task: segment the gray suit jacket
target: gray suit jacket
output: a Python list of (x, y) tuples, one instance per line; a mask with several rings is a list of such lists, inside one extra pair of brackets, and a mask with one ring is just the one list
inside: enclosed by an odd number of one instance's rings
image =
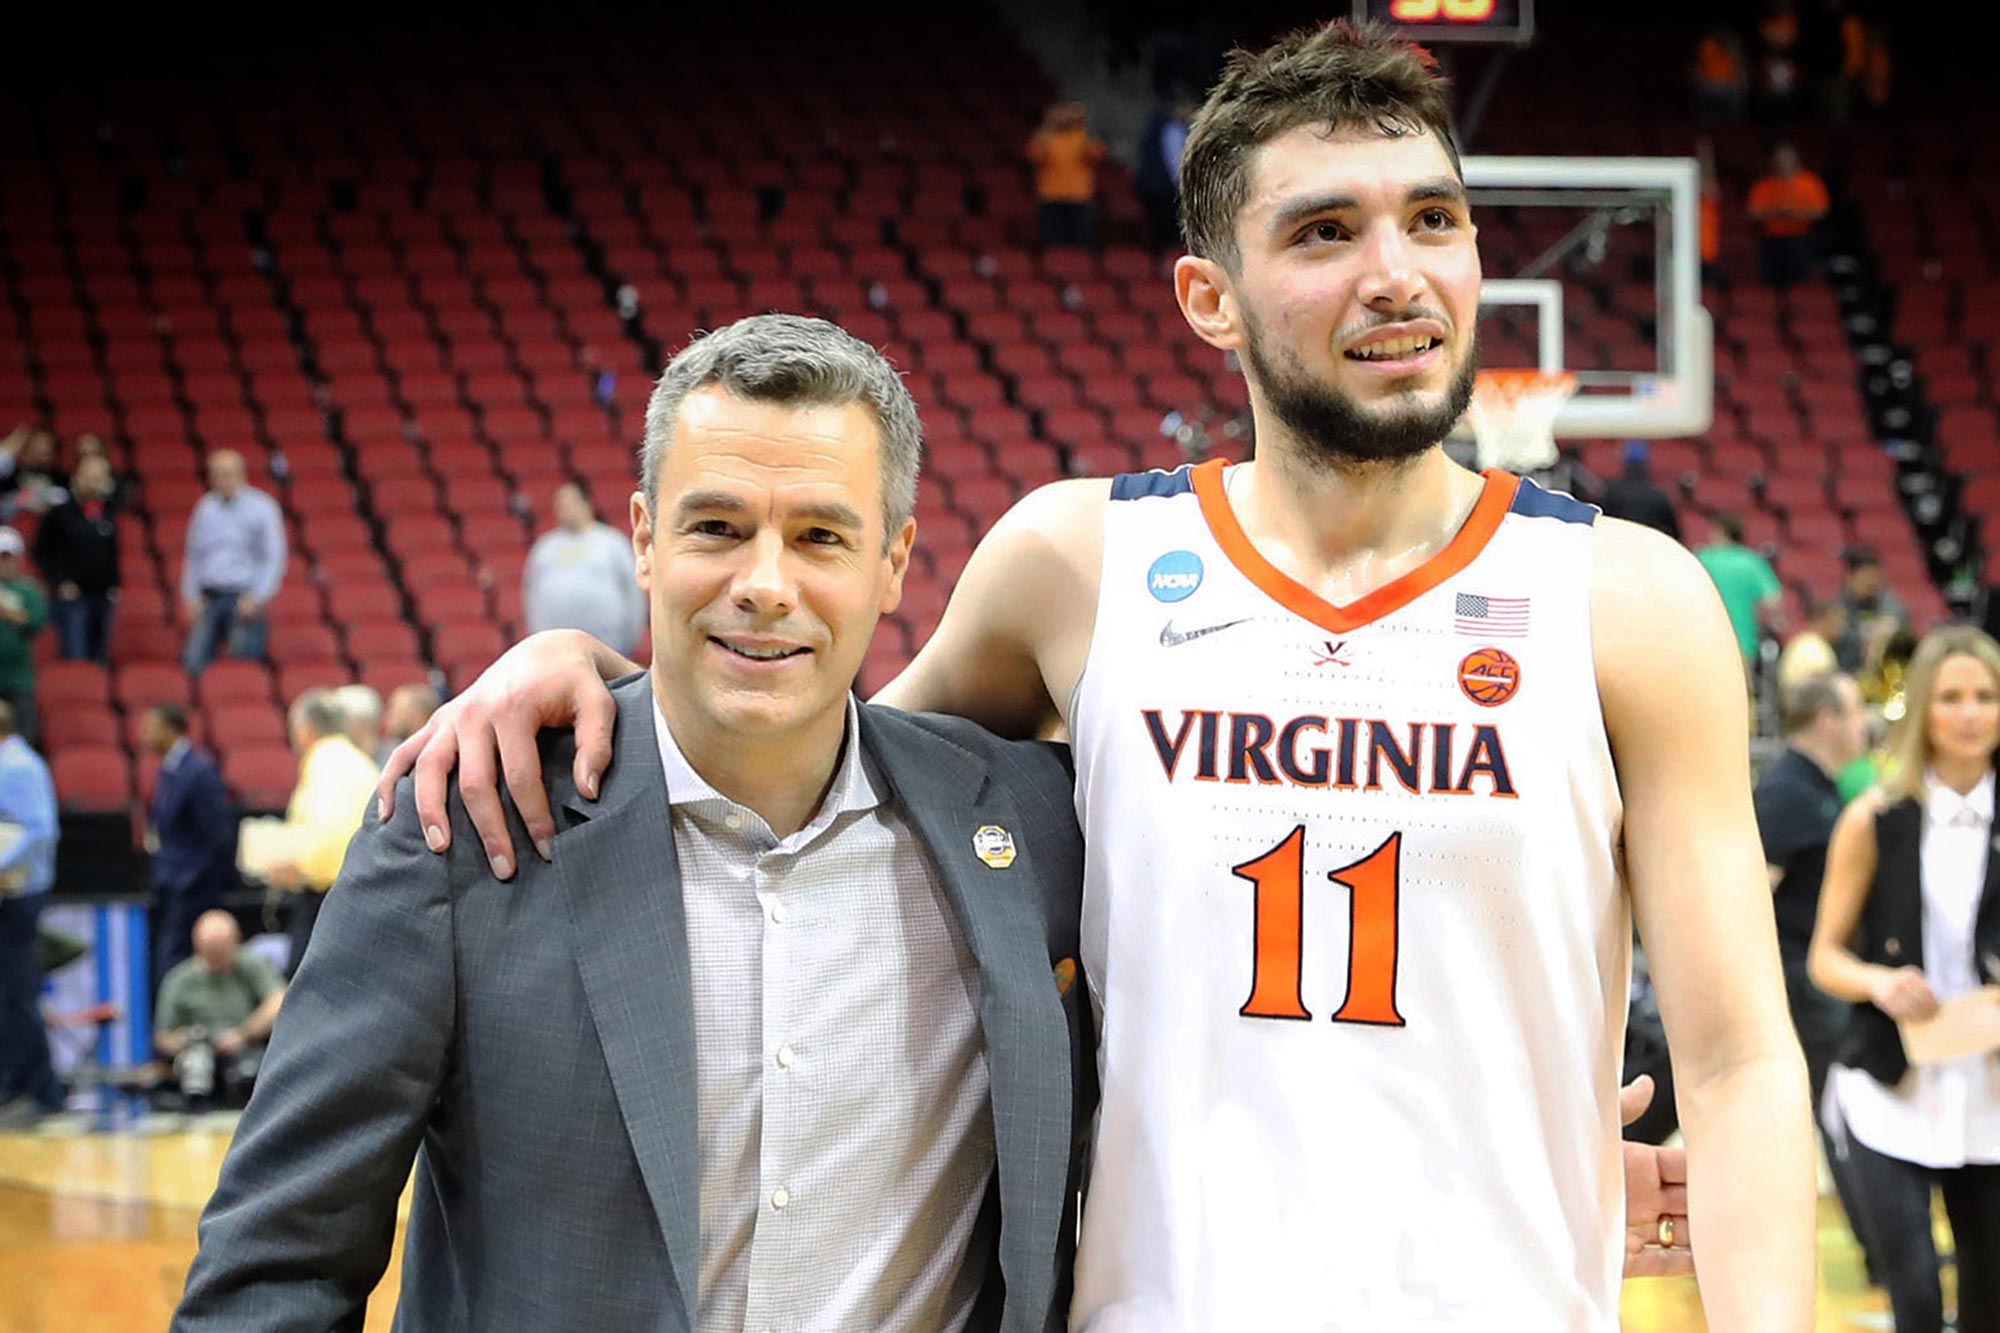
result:
[[(452, 851), (439, 857), (425, 849), (407, 781), (387, 826), (369, 816), (323, 909), (312, 944), (288, 992), (261, 1075), (200, 1226), (200, 1245), (173, 1328), (184, 1330), (356, 1330), (393, 1244), (395, 1202), (421, 1149), (405, 1253), (398, 1328), (412, 1330), (689, 1330), (699, 1255), (696, 1057), (685, 919), (646, 675), (618, 682), (614, 758), (596, 804), (579, 798), (570, 777), (574, 743), (568, 732), (545, 732), (542, 755), (558, 829), (551, 865), (527, 856), (513, 884), (495, 883), (454, 791)], [(1082, 984), (1060, 991), (1051, 971), (1076, 956), (1082, 858), (1066, 750), (999, 740), (966, 721), (862, 706), (862, 739), (935, 862), (981, 976), (979, 1016), (989, 1061), (998, 1170), (986, 1207), (998, 1216), (997, 1261), (973, 1326), (1027, 1333), (1065, 1326), (1083, 1136), (1095, 1096), (1095, 1071)], [(973, 833), (987, 823), (1011, 830), (1019, 854), (1009, 869), (991, 869), (974, 854)]]

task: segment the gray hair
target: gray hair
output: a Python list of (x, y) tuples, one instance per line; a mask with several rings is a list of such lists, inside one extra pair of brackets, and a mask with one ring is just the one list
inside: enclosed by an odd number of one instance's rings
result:
[(316, 736), (322, 737), (338, 735), (344, 731), (344, 714), (333, 691), (325, 688), (309, 688), (296, 697), (291, 707), (290, 715), (295, 724), (303, 725)]
[(916, 404), (898, 373), (881, 352), (825, 319), (785, 314), (766, 314), (741, 319), (700, 337), (677, 354), (665, 368), (648, 402), (642, 458), (643, 489), (649, 510), (656, 508), (660, 465), (684, 397), (699, 388), (718, 383), (734, 395), (750, 401), (789, 406), (839, 406), (858, 401), (866, 404), (879, 426), (882, 485), (888, 535), (892, 536), (913, 513), (921, 450), (921, 431)]
[(384, 704), (379, 692), (364, 684), (350, 684), (333, 690), (333, 698), (341, 713), (344, 723), (366, 719), (374, 723), (380, 722), (384, 709)]

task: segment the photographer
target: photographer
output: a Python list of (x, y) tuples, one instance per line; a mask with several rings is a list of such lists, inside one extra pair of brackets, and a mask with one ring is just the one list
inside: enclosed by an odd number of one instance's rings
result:
[(261, 959), (241, 952), (242, 937), (235, 919), (227, 911), (213, 910), (198, 918), (194, 928), (194, 956), (173, 968), (162, 982), (156, 1013), (155, 1044), (160, 1054), (173, 1062), (175, 1081), (188, 1105), (242, 1106), (246, 1102), (285, 991), (276, 971)]

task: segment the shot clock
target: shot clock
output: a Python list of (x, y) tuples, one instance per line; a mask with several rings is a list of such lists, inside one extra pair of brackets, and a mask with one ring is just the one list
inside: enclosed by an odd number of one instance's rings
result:
[(1414, 40), (1425, 43), (1466, 42), (1525, 44), (1533, 38), (1533, 0), (1354, 0), (1355, 19), (1371, 18), (1392, 25)]

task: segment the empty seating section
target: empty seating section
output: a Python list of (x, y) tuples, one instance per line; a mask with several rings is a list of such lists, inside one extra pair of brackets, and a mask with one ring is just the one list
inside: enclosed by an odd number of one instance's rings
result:
[[(1102, 253), (1039, 252), (1022, 146), (1054, 88), (991, 17), (912, 9), (893, 28), (795, 12), (741, 56), (741, 43), (692, 39), (727, 16), (696, 17), (686, 39), (621, 50), (550, 48), (528, 74), (387, 61), (364, 95), (331, 96), (314, 78), (107, 92), (116, 143), (98, 139), (96, 101), (57, 102), (0, 126), (0, 417), (101, 434), (135, 487), (111, 670), (45, 662), (40, 692), (66, 800), (111, 805), (146, 793), (153, 766), (136, 761), (139, 712), (161, 699), (190, 704), (241, 798), (265, 804), (290, 788), (280, 706), (304, 686), (361, 679), (385, 691), (434, 666), (459, 685), (520, 632), (520, 566), (562, 479), (583, 477), (606, 520), (623, 525), (652, 374), (696, 330), (774, 308), (823, 314), (886, 350), (906, 375), (924, 413), (928, 448), (918, 558), (902, 611), (884, 626), (863, 673), (867, 689), (886, 681), (927, 635), (978, 534), (1029, 487), (1063, 476), (1178, 463), (1177, 428), (1235, 456), (1247, 398), (1238, 372), (1190, 333), (1175, 308), (1166, 257), (1139, 248), (1141, 209), (1123, 170), (1106, 172)], [(1658, 446), (1659, 473), (1687, 480), (1688, 509), (1741, 511), (1795, 589), (1830, 590), (1842, 541), (1873, 541), (1905, 592), (1932, 598), (1882, 455), (1869, 438), (1831, 295), (1816, 287), (1779, 298), (1754, 286), (1754, 261), (1732, 228), (1726, 287), (1715, 290), (1720, 398), (1710, 438)], [(286, 511), (294, 563), (272, 617), (269, 663), (219, 663), (192, 686), (179, 670), (178, 564), (204, 451), (235, 448)], [(1587, 124), (1548, 125), (1529, 98), (1497, 105), (1481, 152), (1687, 152), (1692, 129), (1643, 110), (1639, 88), (1606, 80)], [(1617, 235), (1603, 266), (1579, 276), (1568, 335), (1606, 364), (1638, 369), (1651, 363), (1649, 249)], [(1482, 219), (1488, 274), (1509, 272), (1555, 239), (1526, 209)], [(1529, 361), (1528, 331), (1496, 322), (1487, 332), (1491, 363)], [(1991, 413), (1984, 362), (1964, 362), (1967, 405)], [(1724, 163), (1738, 200), (1754, 163), (1733, 149)], [(1534, 51), (1508, 83), (1526, 87), (1549, 54)], [(1612, 441), (1583, 446), (1600, 473)], [(1937, 318), (1967, 319), (1956, 294)]]
[(1923, 104), (1891, 126), (1864, 130), (1853, 149), (1856, 202), (1877, 258), (1879, 278), (1894, 293), (1893, 342), (1908, 350), (1924, 395), (1936, 412), (1936, 437), (1943, 463), (1962, 482), (1960, 509), (1985, 525), (1985, 585), (2000, 584), (2000, 252), (1995, 252), (1995, 226), (2000, 217), (2000, 161), (1994, 156), (1991, 109), (1982, 104), (1946, 105), (1955, 92), (1944, 85), (1923, 88)]

